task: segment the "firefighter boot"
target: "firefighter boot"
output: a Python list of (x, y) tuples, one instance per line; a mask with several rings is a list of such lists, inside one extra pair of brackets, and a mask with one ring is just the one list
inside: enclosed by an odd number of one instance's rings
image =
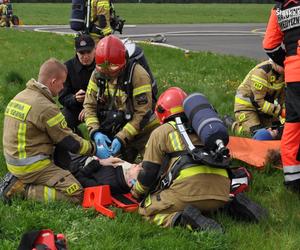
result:
[(1, 181), (0, 184), (0, 200), (2, 200), (5, 202), (9, 202), (11, 198), (15, 195), (19, 194), (20, 196), (24, 198), (25, 194), (25, 186), (20, 180), (10, 173), (7, 173)]
[(226, 204), (224, 208), (225, 212), (229, 214), (232, 217), (236, 219), (243, 220), (251, 222), (258, 222), (264, 219), (268, 216), (267, 210), (262, 207), (258, 204), (252, 201), (243, 193), (238, 193), (230, 202)]
[(222, 226), (212, 219), (204, 216), (205, 215), (202, 215), (199, 209), (190, 205), (189, 205), (187, 206), (186, 206), (182, 213), (178, 224), (181, 226), (187, 227), (191, 227), (192, 230), (201, 231), (212, 231), (222, 233), (224, 233)]

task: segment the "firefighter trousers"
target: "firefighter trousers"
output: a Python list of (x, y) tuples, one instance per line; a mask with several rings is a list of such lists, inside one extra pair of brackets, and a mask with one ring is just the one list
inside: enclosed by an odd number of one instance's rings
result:
[(35, 173), (26, 174), (25, 176), (17, 176), (24, 184), (28, 184), (26, 190), (25, 198), (29, 199), (40, 200), (38, 201), (48, 202), (56, 200), (63, 200), (70, 201), (76, 203), (81, 203), (82, 201), (83, 190), (80, 184), (72, 174), (69, 171), (61, 169), (52, 163), (44, 169)]
[(262, 114), (257, 113), (259, 112), (253, 111), (239, 111), (235, 112), (235, 118), (236, 122), (234, 123), (232, 128), (233, 132), (239, 135), (244, 133), (249, 134), (253, 133), (253, 129), (257, 129), (265, 127), (271, 127), (272, 123), (275, 119), (273, 117)]
[(285, 105), (286, 103), (286, 121), (281, 141), (281, 153), (283, 166), (284, 178), (286, 184), (291, 184), (295, 183), (298, 187), (300, 192), (300, 82), (294, 82), (292, 83), (287, 83)]
[[(197, 208), (204, 213), (212, 212), (223, 206), (229, 200), (229, 193), (230, 183), (229, 179), (222, 176), (211, 175), (207, 174), (199, 174), (179, 181), (175, 180), (172, 185), (168, 188), (148, 196), (145, 200), (144, 204), (139, 206), (139, 213), (147, 220), (163, 227), (172, 227), (178, 214), (182, 212), (187, 205), (191, 205)], [(215, 181), (215, 185), (211, 185), (211, 181)]]

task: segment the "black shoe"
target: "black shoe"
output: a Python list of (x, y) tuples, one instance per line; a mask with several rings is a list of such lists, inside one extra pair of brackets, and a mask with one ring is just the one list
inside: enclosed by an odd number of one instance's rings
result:
[(252, 201), (243, 193), (239, 193), (225, 206), (224, 210), (231, 216), (237, 219), (243, 220), (251, 222), (258, 222), (264, 219), (268, 216), (267, 210), (262, 207), (258, 204)]
[(213, 231), (221, 233), (224, 233), (222, 226), (212, 219), (206, 217), (201, 214), (200, 210), (195, 207), (188, 205), (182, 212), (179, 224), (180, 226), (191, 227), (192, 230), (207, 231)]
[(24, 184), (16, 177), (10, 173), (7, 173), (3, 178), (0, 183), (0, 200), (1, 200), (5, 202), (9, 202), (12, 196), (18, 193), (20, 194), (24, 194), (25, 193)]
[(226, 127), (231, 130), (232, 128), (232, 126), (235, 121), (230, 115), (224, 115), (223, 119), (222, 119)]

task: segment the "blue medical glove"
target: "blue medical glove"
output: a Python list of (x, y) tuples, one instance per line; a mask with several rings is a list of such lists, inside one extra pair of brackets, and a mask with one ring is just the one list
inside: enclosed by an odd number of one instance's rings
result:
[(109, 151), (109, 146), (106, 144), (109, 143), (110, 145), (111, 141), (105, 134), (104, 134), (100, 132), (96, 132), (93, 137), (94, 140), (97, 146), (103, 145), (104, 148), (108, 151)]
[(104, 147), (104, 145), (97, 145), (96, 148), (96, 156), (101, 159), (105, 159), (110, 157), (111, 155), (111, 151)]
[(112, 142), (111, 147), (111, 151), (113, 155), (116, 155), (120, 150), (122, 145), (121, 144), (120, 140), (118, 138), (114, 138), (114, 140)]

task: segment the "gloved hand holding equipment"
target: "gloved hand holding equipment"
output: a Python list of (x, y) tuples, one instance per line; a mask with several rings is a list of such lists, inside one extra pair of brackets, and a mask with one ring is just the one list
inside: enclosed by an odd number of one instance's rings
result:
[(121, 144), (120, 140), (118, 138), (114, 138), (114, 140), (112, 142), (111, 147), (111, 151), (113, 155), (116, 155), (120, 150), (122, 145)]
[(100, 132), (96, 132), (93, 137), (94, 140), (96, 144), (97, 148), (96, 152), (96, 156), (102, 159), (103, 159), (107, 158), (111, 156), (111, 153), (108, 145), (106, 144), (109, 143), (110, 145), (111, 141), (105, 134), (104, 134)]

